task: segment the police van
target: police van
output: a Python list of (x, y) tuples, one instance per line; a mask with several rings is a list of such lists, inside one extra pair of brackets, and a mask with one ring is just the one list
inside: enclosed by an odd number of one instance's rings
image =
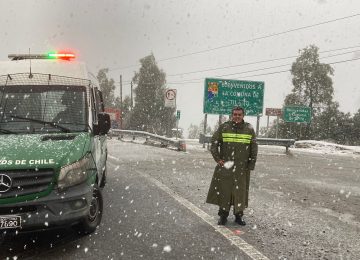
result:
[(71, 225), (84, 233), (92, 233), (101, 221), (103, 209), (102, 189), (106, 181), (106, 165), (107, 155), (106, 136), (110, 127), (110, 116), (104, 112), (103, 98), (96, 79), (87, 69), (84, 63), (76, 61), (74, 53), (51, 53), (47, 54), (17, 54), (9, 55), (10, 61), (0, 62), (0, 232), (39, 230)]

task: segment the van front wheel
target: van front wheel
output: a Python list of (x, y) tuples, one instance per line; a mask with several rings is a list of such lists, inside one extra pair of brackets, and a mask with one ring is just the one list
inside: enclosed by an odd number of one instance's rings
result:
[(103, 200), (101, 191), (96, 184), (94, 186), (93, 193), (88, 213), (86, 217), (79, 223), (78, 230), (80, 233), (87, 234), (94, 232), (101, 221), (103, 209)]

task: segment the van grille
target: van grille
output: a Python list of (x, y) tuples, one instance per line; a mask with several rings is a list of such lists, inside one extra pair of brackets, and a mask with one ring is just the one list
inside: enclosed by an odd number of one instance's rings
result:
[(11, 215), (15, 214), (28, 213), (35, 212), (37, 211), (37, 207), (35, 206), (23, 206), (21, 207), (0, 207), (0, 214), (3, 215)]
[(12, 181), (11, 189), (5, 192), (0, 192), (0, 199), (5, 198), (22, 196), (40, 192), (45, 191), (53, 181), (54, 173), (53, 169), (43, 169), (39, 170), (24, 170), (4, 171), (0, 171), (0, 176), (4, 174), (10, 177)]

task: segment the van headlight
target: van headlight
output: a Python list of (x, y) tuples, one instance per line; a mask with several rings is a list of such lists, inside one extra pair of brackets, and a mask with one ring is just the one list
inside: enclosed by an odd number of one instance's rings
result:
[(58, 180), (58, 188), (62, 189), (65, 188), (76, 185), (83, 182), (87, 180), (91, 172), (91, 170), (90, 172), (91, 166), (90, 167), (91, 162), (89, 157), (86, 157), (72, 164), (65, 166), (61, 168)]

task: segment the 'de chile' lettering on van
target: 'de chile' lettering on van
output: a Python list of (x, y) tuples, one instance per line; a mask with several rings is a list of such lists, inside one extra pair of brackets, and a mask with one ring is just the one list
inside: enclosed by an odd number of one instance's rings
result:
[(29, 164), (32, 165), (36, 164), (39, 165), (48, 165), (56, 163), (54, 161), (54, 159), (41, 159), (39, 160), (29, 160)]
[(0, 161), (0, 165), (28, 165), (26, 164), (33, 165), (50, 165), (55, 164), (55, 163), (54, 159), (39, 159), (21, 160), (9, 160), (3, 159), (1, 160)]

